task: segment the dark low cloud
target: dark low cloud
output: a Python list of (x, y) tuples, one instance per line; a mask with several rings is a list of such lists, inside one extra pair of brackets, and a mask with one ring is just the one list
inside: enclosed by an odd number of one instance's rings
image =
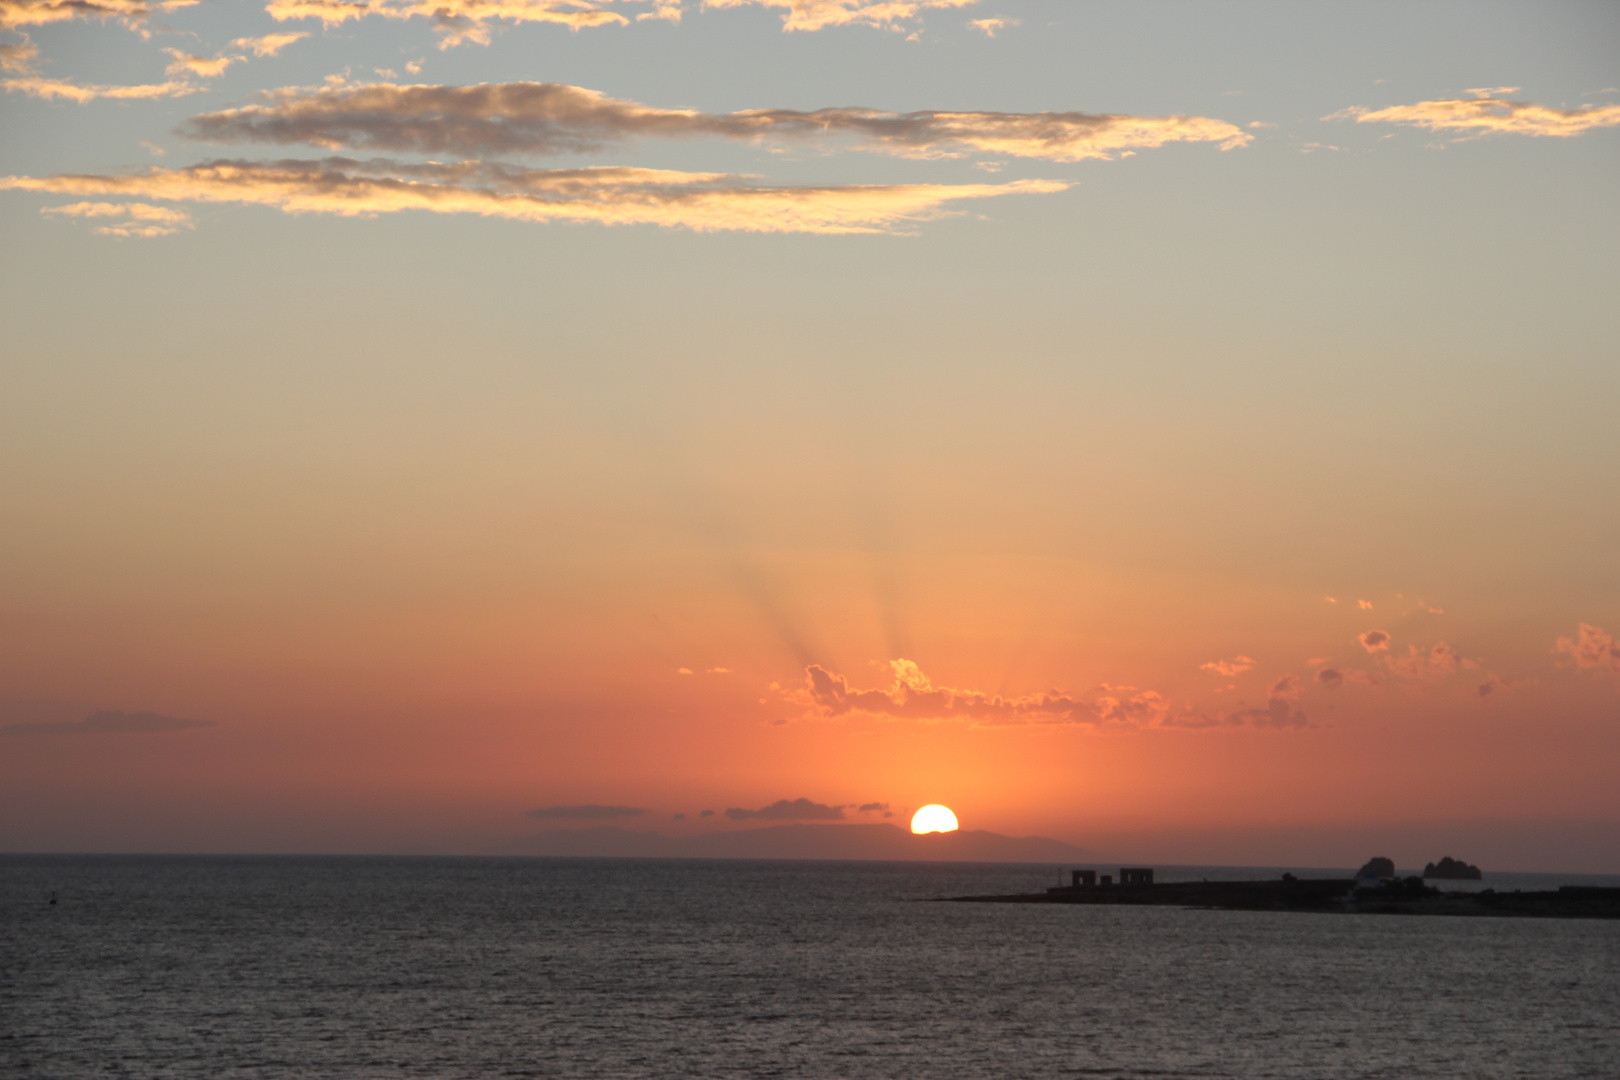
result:
[(1315, 680), (1330, 689), (1338, 689), (1344, 683), (1344, 674), (1336, 668), (1323, 668), (1316, 673)]
[(889, 804), (880, 802), (873, 802), (860, 805), (857, 809), (862, 813), (881, 811), (887, 811), (889, 808)]
[(801, 797), (792, 801), (784, 799), (757, 810), (730, 808), (725, 811), (726, 816), (734, 820), (766, 819), (773, 820), (844, 820), (844, 805), (832, 806), (816, 803), (806, 798)]
[(618, 806), (608, 806), (593, 804), (575, 806), (555, 806), (529, 811), (527, 816), (544, 819), (567, 819), (571, 820), (592, 819), (606, 819), (637, 816), (649, 813), (645, 808)]
[(1059, 161), (1106, 160), (1175, 142), (1214, 142), (1225, 150), (1246, 145), (1252, 137), (1226, 121), (1187, 115), (1153, 117), (1075, 112), (1009, 113), (929, 110), (901, 113), (852, 106), (814, 110), (762, 109), (723, 113), (654, 107), (566, 84), (521, 82), (465, 86), (376, 84), (287, 89), (268, 94), (263, 103), (194, 116), (179, 129), (187, 138), (214, 143), (308, 144), (325, 148), (485, 157), (494, 154), (548, 154), (589, 152), (637, 139), (715, 137), (743, 140), (851, 140), (860, 149), (905, 157), (928, 158), (991, 154)]
[(1369, 653), (1388, 650), (1390, 636), (1387, 632), (1374, 629), (1359, 635), (1358, 640), (1364, 649)]
[(82, 735), (87, 734), (133, 734), (173, 731), (215, 726), (213, 721), (192, 720), (166, 716), (151, 712), (138, 712), (102, 711), (75, 722), (16, 723), (0, 726), (0, 736)]

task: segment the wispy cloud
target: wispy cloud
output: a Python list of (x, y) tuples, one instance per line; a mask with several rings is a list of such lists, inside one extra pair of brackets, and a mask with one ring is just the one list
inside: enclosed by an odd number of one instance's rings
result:
[(1223, 150), (1245, 145), (1252, 137), (1225, 121), (1195, 116), (1138, 117), (1118, 114), (955, 112), (894, 113), (864, 108), (833, 108), (810, 111), (766, 109), (717, 114), (649, 106), (563, 83), (509, 83), (451, 86), (379, 84), (276, 91), (262, 103), (193, 117), (181, 130), (190, 138), (212, 142), (305, 143), (321, 147), (481, 156), (516, 153), (545, 154), (592, 151), (638, 138), (720, 137), (745, 140), (850, 140), (863, 150), (917, 158), (955, 157), (983, 153), (1067, 162), (1111, 159), (1125, 152), (1180, 142), (1218, 143)]
[(733, 820), (765, 819), (770, 820), (844, 820), (843, 805), (834, 806), (816, 803), (803, 797), (793, 800), (783, 799), (757, 810), (730, 808), (725, 811), (725, 816)]
[(94, 735), (99, 734), (136, 734), (174, 731), (214, 726), (212, 721), (182, 719), (149, 712), (102, 711), (76, 722), (17, 723), (0, 726), (0, 736)]
[(440, 49), (447, 49), (469, 42), (488, 45), (497, 23), (539, 23), (566, 26), (573, 30), (629, 23), (625, 10), (638, 19), (653, 18), (680, 21), (680, 4), (674, 0), (270, 0), (265, 9), (275, 20), (319, 19), (327, 28), (350, 20), (376, 16), (397, 19), (428, 18), (441, 36)]
[(180, 230), (194, 227), (190, 215), (180, 210), (140, 203), (112, 203), (87, 201), (64, 206), (42, 208), (40, 213), (100, 221), (94, 231), (101, 235), (148, 238), (170, 235)]
[(888, 30), (905, 30), (924, 10), (962, 8), (974, 4), (978, 0), (704, 0), (705, 8), (735, 8), (747, 6), (762, 6), (785, 10), (782, 20), (785, 31), (816, 31), (830, 27), (859, 25)]
[(0, 178), (0, 188), (82, 195), (116, 195), (173, 201), (266, 205), (292, 213), (322, 213), (353, 217), (416, 210), (537, 222), (590, 221), (605, 224), (650, 224), (710, 231), (830, 233), (889, 233), (948, 214), (952, 202), (1013, 194), (1053, 193), (1069, 186), (1061, 182), (1029, 180), (1004, 184), (793, 187), (756, 186), (726, 175), (612, 167), (565, 170), (532, 170), (486, 162), (409, 165), (383, 160), (328, 159), (266, 162), (215, 161), (178, 169), (153, 167), (121, 173)]
[(1472, 135), (1517, 134), (1534, 136), (1573, 137), (1594, 129), (1620, 125), (1620, 105), (1587, 105), (1574, 109), (1562, 109), (1495, 96), (1518, 91), (1516, 87), (1471, 89), (1469, 98), (1433, 100), (1375, 110), (1357, 106), (1339, 111), (1322, 119), (1352, 119), (1357, 123), (1386, 123), (1413, 126), (1433, 132), (1454, 132)]
[(1218, 660), (1206, 663), (1200, 665), (1200, 670), (1223, 677), (1231, 677), (1254, 668), (1255, 662), (1252, 658), (1244, 656), (1238, 656), (1230, 660)]
[(190, 54), (178, 49), (166, 48), (162, 50), (172, 58), (165, 71), (165, 75), (185, 77), (189, 75), (201, 78), (212, 78), (221, 75), (229, 65), (244, 59), (240, 56), (224, 55), (213, 57), (206, 57)]
[(1455, 675), (1460, 668), (1477, 669), (1478, 663), (1460, 657), (1446, 642), (1442, 641), (1425, 650), (1415, 646), (1409, 646), (1406, 655), (1391, 655), (1383, 658), (1385, 665), (1393, 674), (1410, 679), (1441, 680)]
[(237, 48), (252, 52), (257, 58), (272, 57), (288, 46), (310, 36), (307, 32), (292, 32), (288, 33), (273, 34), (256, 37), (235, 38), (231, 43)]
[(935, 686), (914, 661), (900, 659), (889, 662), (893, 680), (888, 688), (858, 689), (846, 677), (814, 664), (807, 666), (804, 687), (781, 691), (786, 699), (806, 708), (809, 715), (827, 718), (862, 715), (934, 720), (965, 719), (984, 724), (1029, 723), (1098, 723), (1099, 705), (1063, 694), (1048, 694), (1011, 698), (976, 691)]
[(1293, 706), (1300, 693), (1299, 681), (1294, 675), (1285, 675), (1274, 684), (1263, 707), (1242, 708), (1222, 713), (1211, 713), (1192, 710), (1182, 710), (1168, 713), (1161, 722), (1162, 727), (1200, 729), (1227, 728), (1298, 729), (1310, 726), (1307, 715)]
[(190, 82), (173, 80), (159, 84), (114, 86), (98, 85), (83, 85), (67, 81), (48, 79), (40, 77), (4, 79), (3, 86), (7, 93), (16, 92), (46, 100), (63, 99), (82, 104), (98, 99), (138, 100), (185, 96), (199, 92), (201, 88)]
[(980, 727), (1039, 725), (1080, 725), (1120, 730), (1158, 727), (1303, 726), (1306, 719), (1290, 705), (1299, 692), (1297, 679), (1289, 675), (1274, 686), (1267, 707), (1213, 716), (1188, 709), (1177, 709), (1157, 691), (1105, 684), (1089, 696), (1054, 691), (1017, 698), (937, 685), (912, 661), (902, 659), (889, 662), (894, 681), (886, 688), (863, 689), (853, 686), (847, 677), (810, 664), (803, 687), (775, 688), (785, 699), (804, 708), (806, 717), (828, 719), (862, 716), (931, 721), (961, 720)]
[(554, 806), (528, 811), (527, 816), (544, 819), (589, 820), (610, 819), (645, 815), (649, 811), (638, 807), (587, 804), (571, 806)]
[(0, 43), (0, 70), (21, 74), (32, 74), (35, 70), (33, 65), (38, 56), (39, 51), (26, 34), (22, 34), (22, 42), (10, 43)]
[(1000, 30), (1020, 25), (1022, 20), (997, 17), (969, 21), (968, 26), (983, 33), (988, 37), (994, 38)]
[(1597, 626), (1581, 623), (1574, 638), (1561, 637), (1556, 640), (1556, 651), (1571, 656), (1578, 670), (1595, 670), (1613, 674), (1620, 673), (1620, 645), (1615, 638)]
[(153, 15), (195, 5), (199, 0), (161, 0), (157, 2), (142, 0), (0, 0), (0, 29), (13, 29), (17, 27), (67, 21), (80, 18), (116, 18), (129, 23), (142, 21)]

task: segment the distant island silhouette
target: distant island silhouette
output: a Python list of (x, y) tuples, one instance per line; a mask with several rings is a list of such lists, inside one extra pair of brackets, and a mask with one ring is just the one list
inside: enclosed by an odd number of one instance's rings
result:
[[(1620, 919), (1620, 888), (1593, 886), (1561, 886), (1555, 891), (1510, 891), (1444, 892), (1414, 875), (1399, 880), (1376, 873), (1393, 865), (1389, 859), (1375, 858), (1363, 866), (1355, 879), (1301, 878), (1289, 873), (1272, 880), (1156, 882), (1152, 867), (1121, 867), (1117, 885), (1113, 875), (1090, 870), (1073, 870), (1070, 884), (1046, 889), (1040, 893), (943, 897), (950, 902), (1036, 904), (1150, 906), (1239, 910), (1332, 913)], [(1454, 866), (1476, 869), (1450, 859)]]
[(1483, 874), (1479, 867), (1445, 856), (1437, 863), (1427, 863), (1421, 876), (1426, 879), (1471, 880), (1482, 880)]
[(1012, 837), (980, 830), (915, 835), (893, 824), (792, 824), (761, 828), (721, 831), (680, 837), (608, 826), (576, 830), (552, 830), (521, 838), (506, 846), (505, 853), (546, 856), (690, 858), (722, 858), (1042, 863), (1094, 862), (1103, 857), (1097, 853), (1044, 836)]
[(1396, 869), (1392, 860), (1386, 857), (1374, 857), (1366, 862), (1356, 873), (1356, 879), (1372, 878), (1387, 879), (1396, 877)]

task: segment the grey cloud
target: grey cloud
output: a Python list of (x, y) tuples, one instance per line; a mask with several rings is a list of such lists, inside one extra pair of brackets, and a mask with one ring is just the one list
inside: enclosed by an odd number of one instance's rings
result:
[(880, 811), (886, 811), (890, 808), (888, 803), (874, 802), (859, 805), (858, 812), (862, 813)]
[(803, 797), (791, 801), (784, 799), (757, 810), (730, 808), (725, 811), (726, 816), (734, 820), (762, 819), (783, 820), (844, 820), (844, 806), (830, 806), (813, 802)]
[(985, 153), (1061, 161), (1102, 159), (1171, 142), (1215, 142), (1228, 149), (1245, 145), (1252, 137), (1225, 121), (1193, 116), (1144, 117), (1076, 112), (1019, 113), (923, 111), (900, 113), (857, 107), (812, 110), (762, 109), (720, 114), (652, 107), (572, 85), (527, 82), (460, 86), (378, 84), (273, 91), (263, 103), (195, 116), (179, 128), (187, 138), (216, 143), (308, 144), (323, 147), (465, 155), (582, 153), (640, 138), (718, 137), (743, 140), (851, 138), (863, 149), (909, 157), (949, 157)]
[(575, 806), (556, 806), (528, 811), (527, 816), (544, 819), (604, 819), (645, 815), (648, 811), (644, 808), (590, 804)]
[(0, 726), (0, 736), (23, 736), (150, 733), (183, 730), (214, 726), (214, 722), (176, 718), (150, 712), (100, 711), (78, 722), (16, 723)]
[(1323, 668), (1316, 673), (1315, 680), (1330, 689), (1337, 689), (1342, 686), (1344, 679), (1343, 673), (1334, 668)]

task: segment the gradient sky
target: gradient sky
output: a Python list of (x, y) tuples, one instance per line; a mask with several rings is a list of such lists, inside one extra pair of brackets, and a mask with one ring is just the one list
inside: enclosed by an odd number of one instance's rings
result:
[(829, 806), (949, 804), (968, 828), (1046, 835), (1140, 859), (1336, 866), (1383, 853), (1408, 866), (1451, 854), (1501, 869), (1620, 870), (1620, 323), (1620, 9), (1612, 4), (1083, 3), (1054, 0), (569, 0), (150, 3), (101, 0), (101, 18), (45, 0), (0, 0), (6, 95), (0, 101), (0, 848), (16, 851), (490, 851), (545, 826), (529, 810), (589, 804), (646, 811), (599, 821), (668, 832), (739, 826), (722, 812), (803, 797)]

